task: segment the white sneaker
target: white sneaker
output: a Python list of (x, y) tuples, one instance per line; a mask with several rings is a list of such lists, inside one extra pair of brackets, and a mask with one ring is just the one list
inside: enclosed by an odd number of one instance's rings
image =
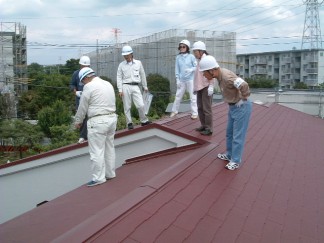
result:
[(198, 115), (191, 115), (191, 119), (197, 119), (198, 117)]
[(171, 118), (177, 115), (179, 113), (173, 112), (170, 114), (170, 118)]
[(83, 138), (79, 138), (78, 142), (76, 143), (80, 144), (85, 142), (88, 141)]
[(232, 170), (232, 171), (238, 168), (239, 168), (239, 164), (234, 162), (229, 162), (229, 163), (225, 165), (225, 168), (229, 169), (227, 170)]

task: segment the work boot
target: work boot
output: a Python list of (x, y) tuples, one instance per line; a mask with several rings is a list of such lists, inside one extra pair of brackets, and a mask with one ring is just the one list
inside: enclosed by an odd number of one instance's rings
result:
[(209, 129), (205, 129), (205, 130), (200, 132), (200, 134), (208, 136), (212, 135), (213, 132)]
[(128, 123), (128, 130), (130, 130), (134, 129), (133, 124), (132, 123)]
[(195, 129), (195, 131), (196, 131), (200, 132), (205, 130), (205, 127), (204, 126), (200, 126), (200, 127)]
[(153, 122), (149, 121), (145, 121), (147, 122), (141, 123), (141, 126), (145, 126), (151, 124)]

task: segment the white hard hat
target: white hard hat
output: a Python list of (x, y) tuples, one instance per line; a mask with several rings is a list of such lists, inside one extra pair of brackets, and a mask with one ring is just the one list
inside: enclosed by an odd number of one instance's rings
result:
[(215, 68), (219, 68), (219, 65), (214, 57), (210, 55), (206, 55), (208, 56), (203, 57), (199, 63), (199, 71), (203, 71), (210, 70)]
[(128, 55), (132, 53), (133, 53), (133, 51), (131, 47), (131, 46), (126, 45), (126, 47), (125, 45), (122, 49), (122, 53), (123, 57), (124, 55)]
[(206, 51), (206, 47), (205, 43), (201, 41), (198, 41), (194, 43), (192, 49), (193, 50), (201, 50)]
[(85, 66), (90, 66), (90, 58), (87, 56), (82, 56), (80, 59), (79, 64)]
[(94, 70), (88, 67), (86, 67), (82, 68), (79, 72), (79, 79), (81, 83), (83, 79), (88, 75), (92, 73), (94, 74), (96, 72), (92, 71)]
[(184, 44), (188, 46), (189, 49), (190, 47), (190, 42), (187, 40), (183, 40), (178, 44)]

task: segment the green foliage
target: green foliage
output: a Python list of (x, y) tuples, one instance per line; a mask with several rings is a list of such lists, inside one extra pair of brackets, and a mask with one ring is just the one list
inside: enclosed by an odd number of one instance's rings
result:
[[(117, 87), (116, 85), (112, 80), (112, 79), (105, 76), (100, 76), (100, 78), (111, 83), (114, 87), (114, 88)], [(117, 90), (117, 89), (118, 88), (114, 89)]]
[(250, 89), (251, 88), (273, 88), (278, 86), (278, 81), (270, 79), (264, 78), (256, 78), (254, 79), (248, 78), (244, 80), (249, 84)]
[(25, 121), (16, 119), (12, 119), (10, 120), (6, 120), (1, 122), (0, 127), (0, 138), (5, 141), (10, 141), (7, 145), (13, 146), (18, 150), (20, 154), (20, 158), (22, 158), (22, 152), (20, 148), (26, 146), (30, 149), (36, 149), (37, 144), (39, 144), (45, 135), (41, 131), (40, 127), (37, 125), (33, 125)]
[(33, 85), (36, 81), (39, 86), (35, 86), (33, 89), (26, 92), (19, 98), (19, 112), (32, 119), (36, 119), (38, 112), (43, 108), (52, 104), (57, 100), (62, 100), (65, 104), (67, 106), (71, 108), (74, 106), (72, 102), (74, 101), (74, 94), (70, 91), (69, 87), (70, 77), (62, 75), (56, 74), (49, 75), (45, 75), (42, 80), (38, 80), (32, 81)]
[(65, 65), (61, 72), (60, 73), (64, 75), (71, 76), (75, 70), (78, 70), (80, 68), (79, 59), (69, 59), (71, 60), (67, 60)]
[(78, 140), (79, 134), (79, 132), (75, 129), (71, 129), (73, 128), (69, 125), (57, 125), (59, 126), (54, 126), (50, 127), (50, 132), (52, 136), (51, 142), (54, 144), (59, 145), (63, 143), (64, 145), (62, 146), (67, 145), (73, 143)]
[(166, 78), (159, 74), (149, 74), (147, 77), (147, 81), (149, 90), (154, 96), (152, 101), (151, 106), (149, 113), (149, 116), (156, 116), (160, 117), (164, 115), (168, 104), (170, 100), (170, 81)]
[(30, 79), (36, 79), (40, 77), (40, 76), (44, 76), (45, 73), (44, 68), (43, 66), (37, 63), (32, 63), (27, 67), (28, 77)]
[(39, 95), (37, 91), (33, 90), (29, 90), (29, 91), (22, 93), (22, 94), (19, 98), (19, 102), (18, 111), (21, 117), (31, 119), (36, 119), (38, 111), (42, 108), (41, 97), (39, 97)]
[(42, 130), (48, 137), (52, 138), (53, 136), (50, 129), (54, 126), (68, 125), (72, 122), (71, 113), (69, 110), (62, 101), (58, 100), (59, 101), (55, 101), (53, 105), (44, 108), (38, 112), (38, 123)]
[(295, 83), (295, 84), (293, 88), (296, 89), (308, 89), (308, 88), (307, 84), (306, 84), (302, 82), (299, 82)]
[[(116, 114), (118, 115), (117, 130), (125, 129), (127, 126), (126, 121), (126, 117), (125, 117), (123, 105), (122, 99), (117, 93), (116, 98)], [(136, 105), (132, 104), (131, 111), (132, 119), (134, 124), (140, 124), (139, 119), (138, 111), (135, 106)]]
[(12, 105), (14, 97), (11, 96), (10, 93), (5, 93), (1, 94), (0, 92), (0, 118), (11, 118), (12, 114), (11, 109), (12, 109)]

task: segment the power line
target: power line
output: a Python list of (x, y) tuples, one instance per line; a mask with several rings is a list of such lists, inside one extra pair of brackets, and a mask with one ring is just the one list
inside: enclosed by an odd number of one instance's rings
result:
[[(84, 19), (91, 18), (114, 17), (136, 16), (155, 15), (179, 14), (186, 13), (215, 12), (219, 11), (219, 8), (215, 9), (204, 9), (188, 11), (166, 11), (156, 12), (136, 13), (132, 13), (122, 14), (114, 13), (116, 14), (95, 15), (91, 15), (69, 16), (49, 16), (43, 17), (45, 16), (31, 17), (19, 17), (20, 20), (26, 20), (30, 19), (31, 20), (36, 19), (34, 20), (45, 19), (75, 19), (80, 18)], [(240, 7), (239, 9), (251, 10), (252, 9), (266, 8), (267, 7), (258, 6), (256, 7), (248, 7), (244, 8)], [(16, 17), (6, 17), (2, 22), (9, 20), (14, 21), (12, 20), (19, 19)], [(227, 11), (231, 11), (235, 9), (238, 9), (238, 7), (235, 7), (231, 8), (223, 8), (223, 10)], [(285, 6), (295, 6), (293, 5), (278, 5), (274, 7)]]

